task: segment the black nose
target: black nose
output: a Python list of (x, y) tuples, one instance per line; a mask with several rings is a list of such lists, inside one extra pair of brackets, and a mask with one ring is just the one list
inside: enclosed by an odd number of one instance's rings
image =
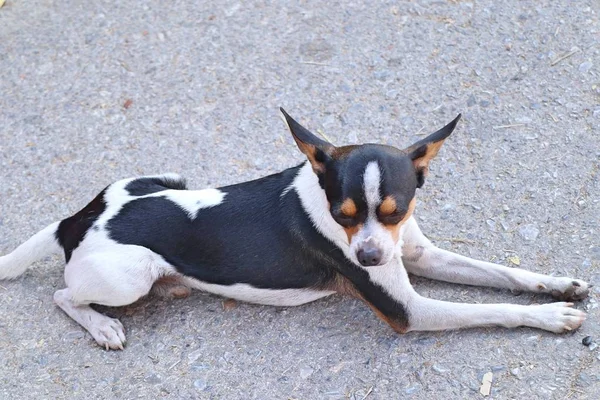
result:
[(366, 266), (374, 266), (379, 265), (382, 257), (381, 250), (375, 247), (367, 247), (369, 248), (364, 248), (357, 251), (357, 258), (361, 265)]

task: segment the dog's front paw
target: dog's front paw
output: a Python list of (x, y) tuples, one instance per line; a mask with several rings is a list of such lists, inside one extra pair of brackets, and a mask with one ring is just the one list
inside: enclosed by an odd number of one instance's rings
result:
[(579, 328), (586, 318), (586, 314), (579, 310), (573, 308), (573, 303), (560, 302), (536, 306), (532, 306), (534, 311), (533, 315), (535, 322), (531, 325), (539, 328), (557, 333), (562, 333), (571, 331)]
[(551, 295), (557, 299), (565, 301), (573, 301), (585, 299), (589, 293), (589, 289), (593, 286), (582, 280), (567, 278), (556, 278), (556, 280), (550, 288), (548, 288)]

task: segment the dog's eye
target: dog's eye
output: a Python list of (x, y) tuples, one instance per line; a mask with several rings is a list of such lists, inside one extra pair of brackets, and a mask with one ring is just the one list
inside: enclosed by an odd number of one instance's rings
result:
[(358, 224), (358, 220), (356, 216), (351, 217), (341, 213), (338, 214), (332, 214), (333, 217), (336, 222), (340, 225), (341, 225), (345, 227), (350, 227), (354, 226)]
[(395, 225), (399, 223), (404, 217), (406, 213), (396, 210), (395, 211), (389, 214), (385, 215), (381, 215), (381, 214), (378, 216), (381, 223), (385, 225)]

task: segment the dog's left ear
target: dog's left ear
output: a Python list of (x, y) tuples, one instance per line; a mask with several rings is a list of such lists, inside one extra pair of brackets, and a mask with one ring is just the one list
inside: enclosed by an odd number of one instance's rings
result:
[(452, 133), (461, 117), (460, 113), (454, 120), (439, 130), (409, 147), (403, 151), (412, 159), (417, 174), (418, 182), (417, 187), (421, 188), (428, 173), (429, 163), (437, 154), (446, 138)]
[(331, 157), (331, 153), (335, 148), (333, 145), (319, 138), (301, 125), (291, 117), (287, 113), (283, 108), (279, 108), (289, 129), (295, 141), (299, 148), (307, 157), (315, 173), (320, 174), (325, 173), (325, 164)]

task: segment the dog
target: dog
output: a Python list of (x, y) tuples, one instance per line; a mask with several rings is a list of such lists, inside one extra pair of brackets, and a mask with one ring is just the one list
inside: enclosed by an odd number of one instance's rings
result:
[[(12, 279), (24, 273), (30, 264), (51, 253), (64, 252), (66, 263), (64, 274), (66, 287), (55, 292), (53, 301), (67, 314), (87, 330), (99, 345), (107, 349), (123, 349), (126, 341), (123, 324), (90, 308), (90, 303), (114, 307), (129, 305), (152, 291), (173, 297), (183, 297), (196, 289), (247, 302), (278, 306), (298, 306), (339, 292), (360, 298), (383, 320), (398, 332), (442, 330), (497, 325), (510, 328), (524, 326), (560, 333), (578, 328), (585, 319), (585, 313), (574, 308), (570, 301), (586, 298), (591, 285), (579, 279), (549, 276), (472, 259), (437, 248), (421, 232), (414, 217), (416, 191), (424, 184), (430, 163), (459, 122), (460, 115), (441, 129), (403, 150), (391, 146), (368, 144), (337, 147), (317, 137), (281, 109), (281, 113), (298, 147), (307, 159), (304, 163), (270, 176), (216, 189), (188, 190), (185, 181), (175, 173), (121, 180), (108, 186), (79, 212), (40, 231), (9, 254), (0, 258), (0, 279)], [(448, 282), (551, 294), (562, 301), (542, 305), (466, 304), (433, 300), (420, 296), (411, 286), (407, 273)]]

